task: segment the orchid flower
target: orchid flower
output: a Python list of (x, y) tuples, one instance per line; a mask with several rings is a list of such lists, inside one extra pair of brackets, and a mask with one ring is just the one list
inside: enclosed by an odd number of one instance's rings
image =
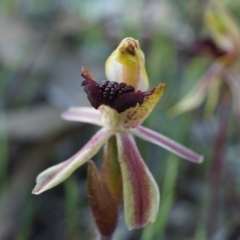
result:
[[(63, 119), (88, 123), (102, 127), (81, 150), (67, 160), (52, 167), (42, 172), (37, 178), (37, 183), (33, 191), (34, 194), (39, 194), (54, 187), (64, 181), (79, 167), (90, 160), (100, 149), (104, 145), (109, 158), (119, 165), (122, 182), (125, 218), (128, 229), (141, 228), (149, 222), (154, 222), (158, 212), (160, 196), (157, 184), (143, 160), (135, 143), (134, 135), (162, 147), (189, 161), (196, 163), (201, 163), (204, 158), (176, 142), (161, 134), (140, 125), (150, 113), (164, 92), (165, 84), (161, 83), (155, 88), (148, 90), (148, 79), (144, 64), (144, 55), (137, 40), (130, 38), (125, 38), (106, 61), (106, 69), (107, 81), (102, 81), (100, 84), (95, 81), (93, 76), (88, 69), (82, 68), (82, 76), (84, 79), (82, 85), (93, 108), (85, 107), (73, 107), (61, 115)], [(112, 141), (116, 142), (116, 150), (113, 155), (113, 146)], [(113, 183), (115, 174), (111, 174), (108, 177)], [(109, 188), (113, 192), (114, 184)], [(113, 164), (109, 164), (110, 168)]]
[(240, 50), (240, 34), (239, 29), (233, 18), (221, 4), (219, 0), (212, 0), (205, 13), (205, 22), (211, 36), (203, 39), (194, 44), (194, 51), (202, 53), (208, 57), (213, 62), (211, 66), (187, 95), (169, 110), (171, 115), (175, 116), (191, 110), (199, 106), (204, 100), (207, 95), (208, 97), (206, 105), (206, 110), (208, 114), (214, 110), (218, 102), (220, 95), (220, 90), (222, 89), (226, 91), (229, 88), (232, 94), (234, 110), (240, 122), (240, 77), (234, 69), (239, 62)]

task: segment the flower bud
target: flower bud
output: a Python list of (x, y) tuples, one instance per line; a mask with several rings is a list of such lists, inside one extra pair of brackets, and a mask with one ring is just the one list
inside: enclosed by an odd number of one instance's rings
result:
[(146, 91), (148, 88), (148, 77), (145, 68), (144, 64), (145, 64), (144, 54), (140, 48), (140, 46), (137, 40), (128, 37), (128, 38), (123, 39), (117, 48), (109, 57), (106, 62), (105, 67), (106, 75), (108, 80), (118, 82), (118, 83), (123, 82), (134, 87), (135, 91)]

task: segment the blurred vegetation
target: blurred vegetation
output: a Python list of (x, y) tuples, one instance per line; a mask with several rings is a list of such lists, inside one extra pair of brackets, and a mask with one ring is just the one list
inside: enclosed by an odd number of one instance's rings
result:
[[(132, 1), (95, 1), (74, 0), (68, 1), (32, 0), (0, 0), (0, 240), (30, 240), (96, 239), (97, 233), (88, 203), (85, 183), (86, 175), (86, 166), (81, 167), (63, 184), (38, 196), (31, 195), (37, 174), (46, 168), (71, 156), (88, 140), (97, 127), (88, 125), (66, 122), (60, 119), (60, 113), (70, 106), (84, 106), (89, 105), (81, 87), (81, 66), (87, 66), (99, 81), (104, 80), (104, 64), (106, 59), (122, 39), (128, 36), (138, 39), (145, 54), (146, 64), (151, 88), (160, 82), (167, 83), (167, 89), (162, 99), (144, 124), (170, 137), (205, 156), (204, 164), (196, 165), (178, 158), (171, 153), (150, 144), (137, 139), (142, 155), (157, 181), (161, 192), (161, 202), (159, 215), (155, 223), (142, 229), (129, 232), (125, 227), (123, 213), (120, 214), (118, 226), (113, 240), (153, 240), (158, 239), (175, 240), (202, 240), (206, 239), (231, 240), (240, 239), (240, 166), (239, 162), (240, 148), (240, 134), (239, 126), (230, 108), (223, 145), (219, 150), (216, 141), (221, 117), (221, 105), (211, 117), (206, 118), (202, 107), (171, 120), (166, 111), (178, 100), (187, 93), (209, 66), (208, 60), (191, 52), (190, 47), (194, 40), (207, 34), (202, 18), (207, 1), (168, 0)], [(220, 150), (222, 161), (220, 171), (215, 187), (219, 189), (213, 213), (211, 176), (219, 166), (212, 165), (214, 154)], [(223, 1), (240, 24), (240, 10), (238, 0)], [(101, 153), (94, 160), (101, 165)]]

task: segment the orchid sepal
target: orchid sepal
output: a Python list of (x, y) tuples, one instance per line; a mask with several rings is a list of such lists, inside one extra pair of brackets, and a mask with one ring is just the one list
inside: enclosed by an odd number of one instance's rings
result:
[(112, 194), (109, 189), (107, 184), (104, 180), (104, 178), (97, 168), (93, 161), (88, 161), (87, 185), (88, 198), (91, 206), (92, 211), (95, 221), (102, 236), (107, 236), (105, 237), (111, 236), (115, 229), (117, 224), (118, 214), (118, 203), (116, 199)]
[(178, 102), (172, 107), (169, 110), (169, 112), (170, 116), (175, 117), (185, 112), (190, 111), (197, 107), (203, 102), (205, 97), (206, 97), (208, 86), (221, 74), (223, 66), (218, 62), (214, 64), (207, 70), (207, 71), (198, 81), (195, 85), (186, 96), (185, 96)]
[(118, 151), (116, 139), (116, 136), (112, 136), (107, 142), (104, 146), (103, 151), (103, 160), (102, 171), (102, 175), (111, 193), (119, 204), (121, 203), (123, 193), (122, 192), (122, 178), (121, 171), (118, 159)]
[(84, 147), (78, 152), (73, 156), (67, 160), (61, 163), (51, 167), (39, 174), (36, 181), (36, 185), (32, 192), (35, 194), (39, 194), (43, 192), (56, 186), (68, 178), (72, 173), (74, 171), (83, 164), (96, 154), (105, 142), (113, 135), (113, 131), (107, 128), (103, 128), (98, 131)]

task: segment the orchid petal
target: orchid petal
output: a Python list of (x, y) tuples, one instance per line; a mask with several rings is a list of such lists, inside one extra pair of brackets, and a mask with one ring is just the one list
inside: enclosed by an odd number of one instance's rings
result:
[(209, 117), (213, 114), (214, 110), (215, 110), (219, 100), (220, 94), (220, 88), (222, 83), (222, 79), (219, 77), (215, 77), (215, 80), (211, 82), (211, 83), (208, 88), (207, 93), (207, 98), (204, 111), (205, 111), (206, 116)]
[(100, 114), (98, 110), (88, 107), (70, 107), (66, 112), (62, 113), (61, 117), (66, 120), (73, 121), (82, 122), (103, 126), (102, 122), (101, 124)]
[(115, 229), (117, 224), (118, 214), (118, 203), (115, 198), (111, 193), (102, 175), (97, 168), (93, 161), (89, 161), (88, 164), (87, 185), (88, 197), (94, 218), (100, 232), (104, 236), (109, 236), (113, 233)]
[(33, 191), (34, 194), (39, 194), (49, 189), (54, 187), (62, 182), (68, 178), (72, 173), (74, 171), (83, 164), (96, 154), (105, 142), (113, 135), (112, 131), (106, 128), (103, 128), (98, 131), (84, 147), (78, 152), (73, 156), (67, 160), (61, 163), (51, 167), (39, 174), (36, 181), (37, 183)]
[(128, 128), (132, 128), (137, 126), (141, 124), (151, 112), (156, 104), (159, 100), (164, 92), (166, 85), (161, 83), (157, 87), (152, 90), (148, 92), (144, 92), (145, 96), (144, 95), (144, 100), (142, 104), (138, 104), (134, 107), (132, 107), (119, 114), (117, 111), (105, 105), (100, 105), (99, 110), (101, 114), (101, 121), (107, 126), (109, 126), (114, 129)]
[(188, 94), (181, 100), (169, 110), (170, 115), (176, 117), (176, 116), (193, 109), (200, 105), (203, 101), (206, 95), (207, 89), (209, 85), (215, 78), (220, 72), (222, 68), (222, 65), (218, 63), (214, 64), (210, 68), (198, 82)]
[(200, 155), (187, 148), (176, 142), (161, 134), (147, 128), (140, 126), (130, 130), (133, 134), (145, 140), (155, 144), (168, 150), (185, 159), (195, 163), (202, 163), (203, 161), (203, 156)]
[(129, 230), (143, 227), (149, 222), (154, 222), (156, 218), (158, 212), (160, 196), (159, 192), (158, 187), (153, 177), (144, 162), (139, 152), (135, 143), (132, 135), (127, 133), (117, 133), (118, 155), (119, 161), (122, 174), (123, 184), (124, 205), (125, 219), (127, 226)]
[(240, 77), (236, 74), (230, 71), (226, 70), (225, 69), (224, 74), (225, 78), (229, 85), (233, 96), (234, 112), (235, 110), (238, 119), (240, 122)]
[(117, 144), (116, 137), (112, 136), (107, 142), (104, 146), (103, 157), (102, 174), (105, 181), (108, 186), (110, 191), (115, 197), (119, 204), (122, 199), (122, 177), (118, 159)]

